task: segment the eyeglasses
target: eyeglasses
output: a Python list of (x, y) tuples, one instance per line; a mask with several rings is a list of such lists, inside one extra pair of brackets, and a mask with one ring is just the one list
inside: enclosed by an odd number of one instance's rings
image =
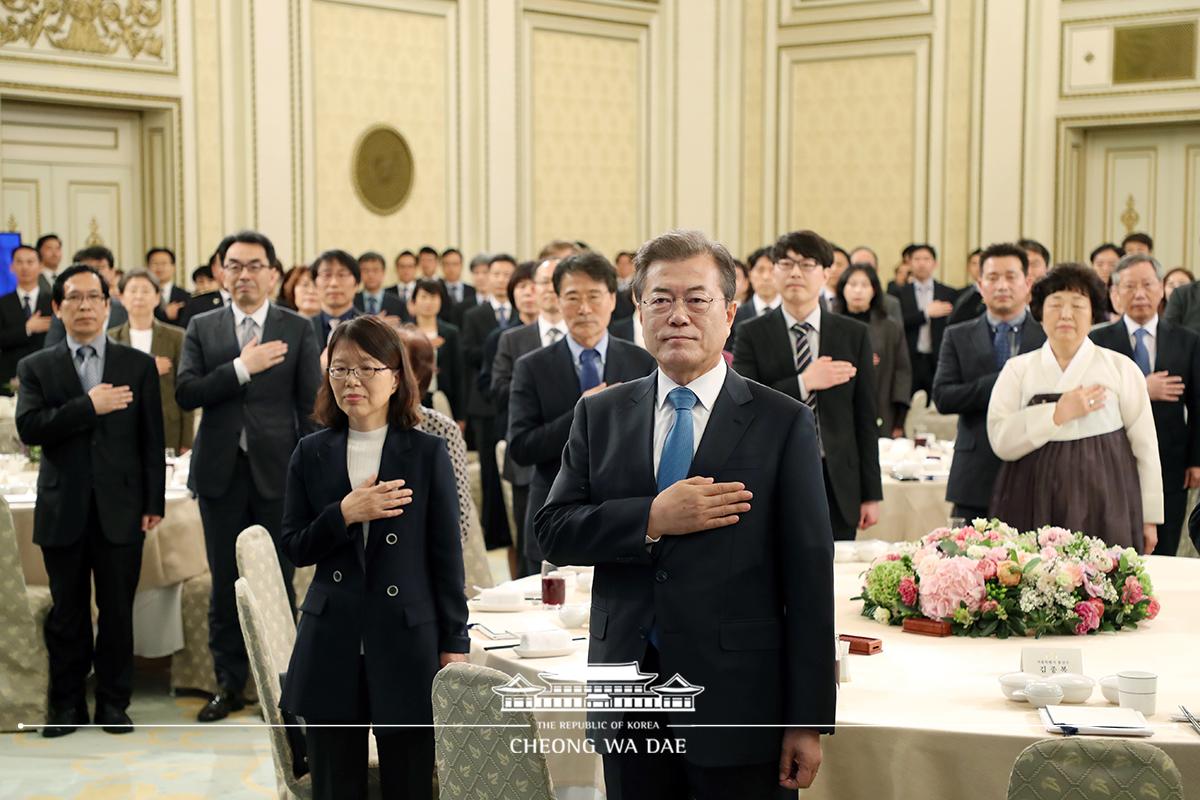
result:
[(1144, 281), (1139, 283), (1129, 282), (1120, 282), (1117, 286), (1119, 292), (1123, 294), (1131, 294), (1140, 289), (1148, 293), (1152, 291), (1159, 286), (1158, 281)]
[(775, 266), (785, 274), (791, 272), (794, 267), (799, 267), (804, 273), (810, 273), (821, 268), (823, 266), (814, 260), (796, 261), (787, 258), (783, 258), (775, 262)]
[(327, 368), (328, 374), (332, 380), (341, 381), (345, 380), (352, 375), (359, 380), (369, 380), (383, 373), (396, 371), (388, 367), (348, 367), (336, 366)]
[(63, 305), (80, 306), (85, 300), (90, 304), (101, 304), (105, 299), (105, 295), (101, 292), (91, 292), (87, 293), (71, 293), (64, 296)]
[(268, 266), (262, 262), (258, 261), (252, 261), (245, 264), (235, 261), (229, 261), (224, 266), (224, 270), (236, 276), (244, 271), (251, 275), (256, 275)]
[(658, 317), (664, 317), (672, 313), (677, 302), (682, 301), (685, 310), (691, 317), (700, 317), (708, 313), (716, 298), (698, 294), (678, 298), (667, 295), (657, 295), (640, 301), (648, 314)]

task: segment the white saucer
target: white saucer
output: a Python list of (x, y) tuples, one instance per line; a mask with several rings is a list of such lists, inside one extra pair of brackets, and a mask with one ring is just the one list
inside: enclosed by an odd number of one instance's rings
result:
[(519, 646), (513, 648), (513, 652), (520, 657), (529, 659), (559, 657), (572, 654), (576, 649), (573, 645), (559, 648), (536, 650), (525, 649)]
[(476, 599), (467, 600), (469, 611), (488, 612), (498, 612), (519, 613), (527, 609), (527, 604), (523, 601), (520, 605), (501, 604), (491, 603)]

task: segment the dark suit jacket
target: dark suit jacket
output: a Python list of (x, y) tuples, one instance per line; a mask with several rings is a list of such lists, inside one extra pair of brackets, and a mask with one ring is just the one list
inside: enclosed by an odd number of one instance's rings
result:
[(18, 368), (20, 387), (15, 423), (22, 442), (42, 447), (34, 522), (34, 543), (43, 546), (66, 546), (80, 541), (94, 495), (104, 537), (114, 544), (134, 544), (142, 541), (141, 516), (165, 513), (165, 459), (159, 383), (153, 359), (138, 351), (111, 341), (106, 342), (101, 382), (130, 387), (134, 398), (127, 408), (98, 416), (90, 399), (84, 392), (66, 341), (23, 358)]
[[(575, 410), (560, 472), (533, 528), (547, 558), (558, 564), (595, 565), (588, 660), (595, 665), (642, 661), (650, 626), (658, 627), (662, 676), (678, 675), (704, 688), (691, 713), (667, 712), (672, 724), (761, 725), (743, 728), (674, 728), (673, 735), (687, 738), (687, 760), (705, 767), (777, 761), (783, 729), (772, 725), (833, 725), (835, 710), (832, 539), (812, 415), (801, 403), (729, 371), (687, 475), (742, 482), (753, 492), (752, 509), (733, 526), (664, 538), (649, 548), (644, 541), (651, 505), (657, 493), (652, 459), (657, 373), (584, 399)], [(589, 712), (590, 720), (613, 719), (612, 714)]]
[(162, 305), (157, 306), (154, 310), (154, 316), (159, 320), (167, 324), (183, 327), (180, 323), (183, 319), (183, 315), (186, 308), (186, 304), (191, 298), (191, 294), (177, 285), (172, 284), (170, 294), (167, 300), (167, 304), (178, 302), (186, 303), (180, 308), (178, 317), (173, 321), (168, 318)]
[[(1200, 335), (1188, 329), (1171, 324), (1160, 317), (1156, 334), (1156, 354), (1153, 364), (1153, 371), (1165, 370), (1171, 375), (1183, 378), (1184, 394), (1178, 402), (1156, 401), (1152, 402), (1165, 493), (1182, 492), (1185, 472), (1188, 467), (1200, 466)], [(1092, 331), (1089, 336), (1098, 345), (1134, 358), (1124, 317)]]
[(463, 315), (466, 310), (476, 305), (476, 294), (474, 288), (468, 284), (463, 283), (463, 300), (460, 304), (454, 300), (444, 279), (439, 278), (438, 282), (441, 287), (442, 305), (438, 315), (440, 319), (461, 328)]
[[(151, 348), (151, 357), (162, 356), (171, 359), (172, 367), (167, 374), (158, 376), (163, 420), (165, 447), (179, 451), (192, 446), (194, 438), (194, 412), (181, 410), (175, 398), (175, 391), (185, 332), (175, 326), (156, 321), (152, 325)], [(110, 339), (130, 347), (129, 322), (108, 331)]]
[[(398, 316), (406, 322), (411, 322), (412, 318), (408, 311), (406, 304), (399, 299), (398, 295), (384, 290), (381, 311), (389, 315)], [(360, 291), (354, 295), (353, 306), (359, 311), (365, 313), (365, 302), (364, 293)]]
[(461, 302), (455, 300), (450, 294), (448, 283), (443, 279), (439, 279), (445, 289), (450, 302), (453, 306), (464, 305), (468, 307), (472, 307), (477, 304), (477, 294), (475, 289), (472, 285), (465, 282), (462, 283), (462, 298)]
[[(819, 355), (847, 361), (856, 365), (857, 375), (846, 384), (817, 392), (817, 410), (826, 466), (841, 515), (848, 523), (858, 523), (861, 502), (882, 500), (882, 489), (878, 453), (877, 401), (870, 334), (866, 325), (843, 316), (821, 311)], [(733, 368), (744, 376), (800, 400), (792, 335), (787, 329), (781, 307), (771, 313), (746, 322), (741, 326), (735, 345)]]
[[(567, 340), (563, 339), (551, 347), (541, 348), (516, 360), (509, 401), (508, 455), (518, 464), (533, 467), (528, 507), (532, 515), (543, 505), (558, 472), (576, 408), (581, 395), (578, 376)], [(604, 368), (603, 381), (609, 384), (633, 381), (655, 371), (656, 361), (646, 350), (609, 335)], [(536, 537), (530, 536), (525, 538), (525, 556), (539, 564), (543, 556)]]
[(878, 423), (880, 436), (890, 437), (892, 429), (903, 424), (911, 399), (912, 370), (902, 326), (884, 313), (871, 314), (868, 325), (873, 351), (880, 359), (874, 369), (876, 382)]
[(634, 328), (633, 315), (612, 319), (608, 328), (609, 333), (615, 337), (631, 343), (634, 341)]
[(613, 319), (620, 319), (631, 317), (635, 312), (636, 308), (636, 304), (632, 296), (632, 288), (626, 288), (616, 292), (614, 311), (612, 315)]
[[(987, 429), (987, 411), (993, 387), (999, 374), (995, 361), (992, 330), (985, 315), (974, 320), (949, 327), (946, 332), (932, 385), (931, 398), (941, 414), (959, 414), (953, 461), (946, 494), (946, 501), (971, 507), (985, 508), (990, 505), (993, 488), (1001, 463), (990, 446)], [(1046, 341), (1044, 331), (1028, 311), (1020, 335), (1019, 354), (1036, 350)]]
[[(66, 339), (66, 333), (61, 319), (56, 316), (52, 321), (51, 325), (45, 336), (43, 348), (53, 348)], [(108, 328), (118, 327), (128, 321), (128, 313), (120, 302), (114, 298), (110, 300), (109, 316), (107, 323)]]
[[(300, 607), (301, 616), (280, 703), (282, 708), (310, 721), (346, 721), (363, 693), (369, 697), (371, 721), (377, 724), (432, 724), (431, 688), (441, 652), (469, 653), (458, 499), (455, 480), (445, 442), (434, 435), (391, 427), (388, 432), (378, 469), (380, 482), (403, 478), (414, 497), (402, 516), (372, 520), (364, 548), (363, 524), (346, 525), (339, 504), (351, 490), (346, 461), (346, 429), (327, 429), (302, 439), (292, 455), (288, 469), (281, 543), (284, 552), (296, 566), (317, 565), (313, 581)], [(368, 688), (359, 686), (359, 657), (365, 660)]]
[(739, 306), (736, 312), (730, 332), (723, 349), (731, 353), (734, 351), (737, 329), (742, 323), (758, 316), (753, 302), (751, 298)]
[(499, 325), (493, 306), (489, 303), (483, 303), (465, 311), (462, 320), (462, 348), (466, 370), (465, 374), (467, 398), (467, 415), (473, 417), (493, 417), (496, 413), (496, 409), (489, 399), (480, 389), (478, 382), (478, 374), (482, 368), (484, 347), (488, 334)]
[[(910, 355), (910, 361), (914, 361), (917, 354), (917, 345), (920, 329), (927, 321), (924, 312), (917, 307), (915, 284), (911, 281), (900, 288), (897, 294), (900, 300), (905, 329)], [(929, 320), (931, 327), (932, 355), (936, 359), (940, 350), (943, 335), (947, 325), (947, 316)], [(935, 280), (934, 285), (934, 300), (942, 300), (952, 303), (957, 299), (958, 294), (956, 290)]]
[(1200, 282), (1194, 282), (1176, 288), (1167, 303), (1163, 318), (1172, 325), (1185, 328), (1200, 333)]
[(439, 319), (437, 324), (438, 334), (444, 341), (441, 347), (436, 349), (437, 370), (437, 388), (444, 393), (451, 407), (453, 417), (457, 420), (466, 420), (466, 405), (465, 368), (463, 361), (461, 338), (459, 329), (455, 326)]
[[(542, 347), (539, 327), (536, 321), (528, 325), (492, 331), (485, 346), (485, 368), (487, 363), (487, 351), (495, 342), (490, 371), (488, 371), (490, 396), (497, 409), (497, 421), (507, 437), (509, 400), (515, 362), (525, 355)], [(533, 466), (519, 466), (506, 450), (505, 462), (502, 466), (502, 476), (516, 486), (528, 486), (532, 480)]]
[(191, 319), (199, 314), (216, 309), (224, 305), (223, 297), (219, 290), (194, 295), (181, 310), (176, 324), (186, 330)]
[[(332, 333), (332, 328), (326, 328), (322, 320), (322, 314), (319, 312), (314, 316), (306, 320), (311, 326), (320, 352), (324, 350)], [(363, 315), (362, 311), (356, 307), (352, 306), (353, 313), (351, 319)]]
[(283, 496), (288, 460), (300, 436), (317, 428), (311, 417), (316, 395), (322, 379), (319, 361), (320, 349), (310, 321), (289, 310), (271, 304), (259, 341), (283, 341), (289, 346), (284, 362), (254, 376), (244, 385), (240, 384), (233, 362), (240, 354), (232, 307), (223, 307), (195, 318), (189, 323), (177, 376), (176, 398), (182, 410), (204, 408), (194, 445), (188, 487), (201, 496), (215, 499), (227, 491), (234, 469), (242, 429), (246, 431), (250, 469), (258, 491), (267, 499)]
[(478, 388), (496, 409), (500, 431), (507, 431), (508, 394), (511, 382), (513, 365), (516, 359), (509, 353), (504, 367), (506, 371), (502, 381), (503, 395), (495, 393), (494, 369), (500, 348), (500, 339), (509, 331), (530, 328), (535, 332), (528, 336), (532, 346), (522, 350), (517, 357), (541, 346), (537, 322), (527, 325), (521, 322), (520, 317), (515, 317), (507, 326), (494, 328), (487, 336), (484, 343), (480, 370), (477, 377)]
[[(8, 384), (17, 373), (17, 364), (24, 357), (43, 348), (46, 337), (45, 333), (29, 336), (26, 332), (26, 319), (22, 302), (16, 290), (0, 297), (0, 386)], [(48, 317), (53, 315), (51, 293), (39, 289), (35, 311)]]
[(986, 313), (986, 307), (977, 286), (973, 284), (961, 291), (954, 305), (954, 309), (947, 321), (948, 326), (972, 320)]

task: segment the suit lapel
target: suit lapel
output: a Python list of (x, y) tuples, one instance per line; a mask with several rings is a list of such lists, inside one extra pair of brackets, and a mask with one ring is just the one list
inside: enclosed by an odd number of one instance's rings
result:
[(74, 363), (70, 349), (65, 340), (55, 346), (56, 358), (55, 368), (73, 397), (84, 394), (83, 387)]
[[(1157, 325), (1155, 338), (1156, 352), (1153, 367), (1154, 371), (1170, 370), (1173, 364), (1174, 351), (1173, 346), (1173, 338), (1170, 334), (1170, 325), (1160, 317)], [(1176, 370), (1174, 374), (1186, 373), (1186, 370)]]
[(782, 305), (775, 308), (769, 315), (770, 321), (767, 326), (768, 335), (775, 342), (767, 348), (768, 352), (774, 353), (774, 359), (777, 363), (771, 365), (771, 370), (764, 370), (765, 374), (784, 375), (795, 371), (796, 363), (795, 344), (791, 333), (788, 329), (786, 320), (783, 315)]
[(630, 442), (634, 442), (633, 460), (626, 466), (633, 470), (637, 485), (646, 487), (647, 494), (652, 495), (656, 494), (657, 482), (653, 464), (654, 434), (653, 427), (656, 409), (656, 390), (658, 371), (656, 368), (649, 376), (642, 378), (631, 394), (629, 418), (621, 421)]
[[(986, 313), (980, 316), (974, 324), (974, 329), (972, 333), (973, 344), (986, 359), (987, 367), (984, 371), (985, 374), (995, 372), (995, 354), (993, 337)], [(1019, 344), (1020, 349), (1024, 350), (1023, 332), (1022, 340)]]
[(559, 386), (559, 393), (573, 406), (581, 396), (579, 385), (579, 377), (575, 370), (573, 356), (565, 338), (552, 346), (553, 353), (552, 358), (553, 368), (558, 374), (558, 380), (553, 382)]
[[(332, 490), (332, 497), (345, 497), (351, 490), (347, 469), (347, 456), (346, 452), (348, 437), (347, 431), (334, 429), (321, 447), (320, 459), (326, 482)], [(361, 529), (361, 524), (355, 523), (348, 529), (355, 542), (355, 554), (365, 575), (366, 565)]]
[(1041, 334), (1041, 330), (1040, 323), (1033, 319), (1032, 314), (1027, 311), (1027, 315), (1024, 323), (1022, 327), (1019, 350), (1021, 354), (1031, 352), (1040, 348), (1045, 338)]
[(216, 350), (225, 356), (215, 359), (216, 363), (224, 363), (237, 358), (240, 352), (235, 325), (235, 318), (231, 307), (225, 306), (216, 316), (215, 322)]
[(115, 376), (120, 373), (121, 365), (119, 362), (123, 355), (120, 351), (120, 346), (115, 342), (110, 339), (105, 343), (105, 351), (101, 382), (120, 386), (120, 382)]
[[(410, 430), (390, 426), (381, 455), (378, 477), (380, 481), (393, 480), (404, 478), (407, 482), (410, 474), (405, 468), (406, 453), (412, 448), (412, 434)], [(382, 530), (382, 521), (377, 521), (375, 527), (375, 535), (370, 536), (365, 546), (365, 556), (369, 562), (380, 546), (380, 540), (386, 538), (386, 531)]]

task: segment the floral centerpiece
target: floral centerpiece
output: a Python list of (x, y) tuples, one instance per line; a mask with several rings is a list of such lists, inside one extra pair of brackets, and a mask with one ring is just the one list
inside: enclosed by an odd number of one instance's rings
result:
[(900, 625), (909, 616), (948, 621), (954, 634), (966, 636), (1036, 636), (1062, 634), (1084, 635), (1100, 631), (1115, 632), (1156, 616), (1160, 608), (1142, 558), (1131, 548), (1112, 547), (1097, 538), (1051, 526), (1023, 534), (998, 520), (975, 519), (971, 525), (955, 529), (939, 528), (917, 541), (901, 543), (887, 555), (873, 562), (865, 573), (862, 594), (854, 599), (864, 601), (862, 614), (884, 624)]

